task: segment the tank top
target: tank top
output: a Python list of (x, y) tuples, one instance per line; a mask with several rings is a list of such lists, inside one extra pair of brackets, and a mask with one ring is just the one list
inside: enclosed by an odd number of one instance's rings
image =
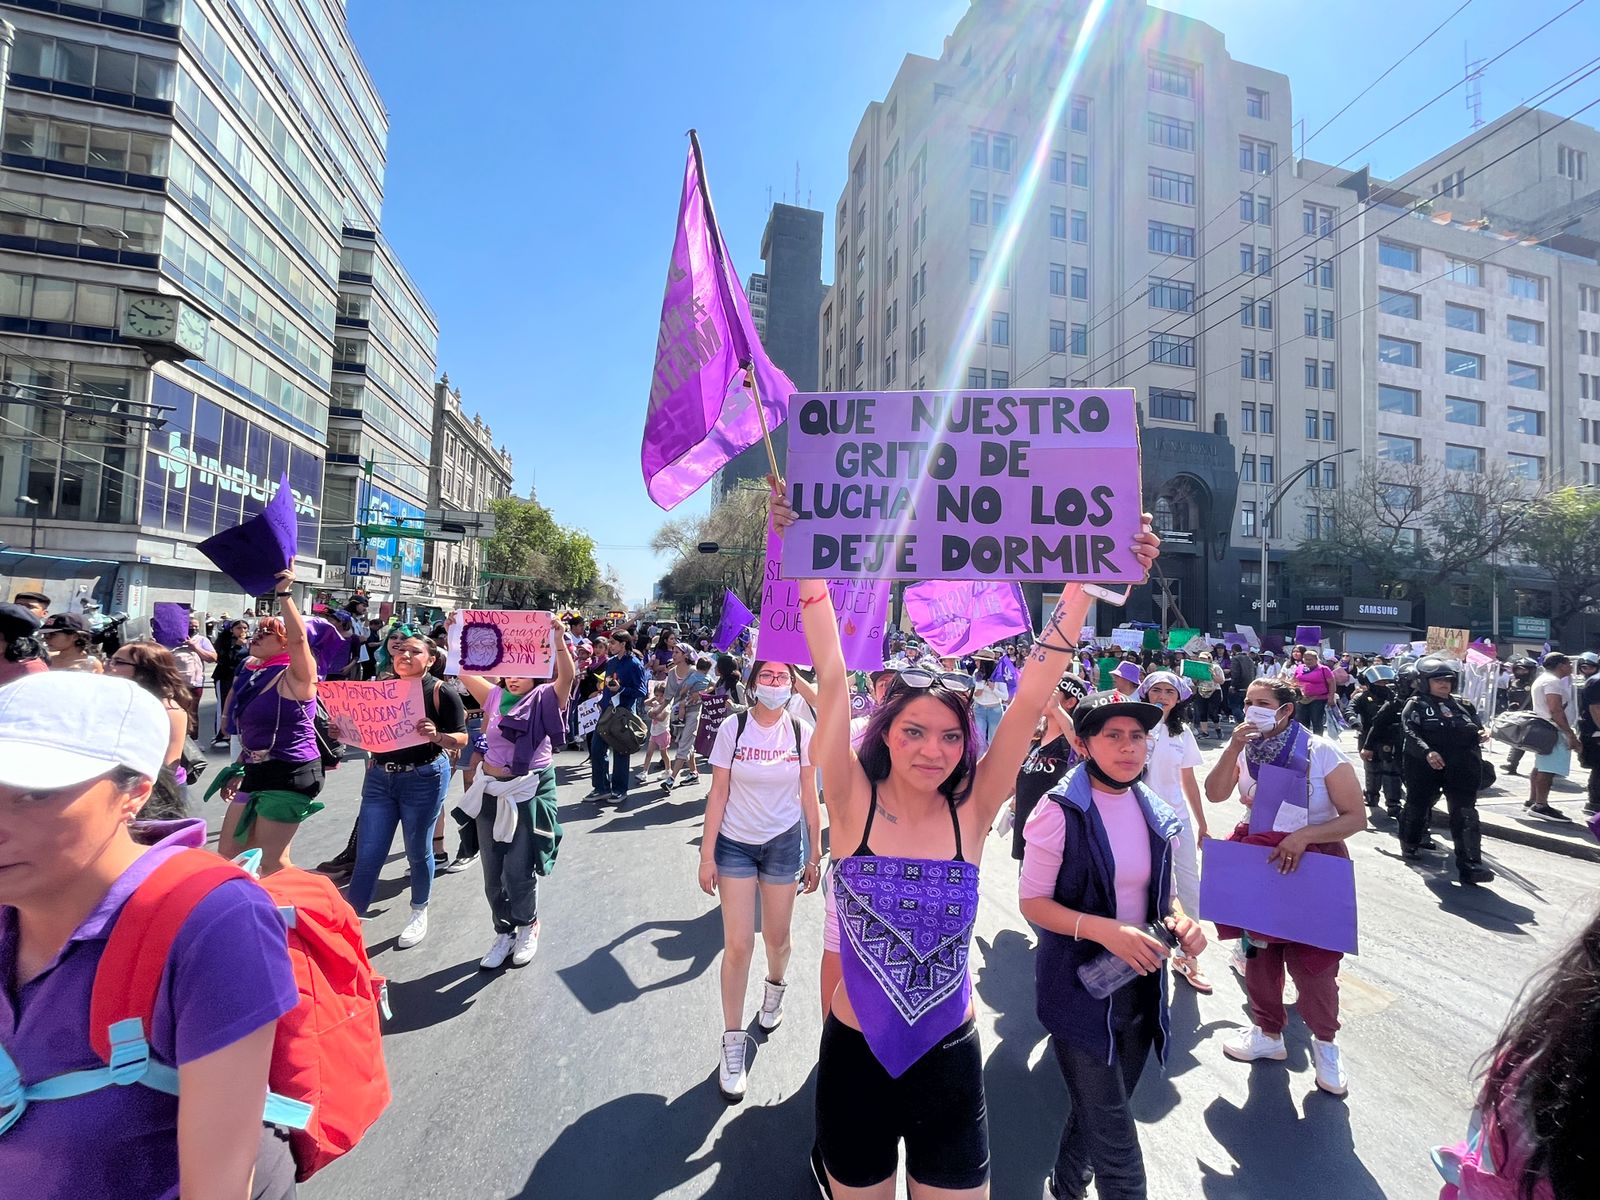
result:
[(278, 666), (242, 670), (235, 683), (232, 695), (233, 722), (244, 750), (257, 754), (266, 753), (271, 759), (289, 762), (302, 762), (319, 759), (312, 717), (315, 701), (298, 701), (286, 696), (278, 684), (288, 667)]
[(964, 1022), (972, 994), (968, 958), (978, 906), (978, 866), (964, 860), (959, 823), (953, 801), (949, 808), (956, 839), (956, 857), (949, 861), (873, 855), (868, 844), (877, 806), (874, 781), (869, 813), (860, 844), (853, 854), (837, 862), (832, 876), (842, 935), (840, 946), (842, 972), (848, 995), (870, 1049), (889, 1075), (896, 1078)]

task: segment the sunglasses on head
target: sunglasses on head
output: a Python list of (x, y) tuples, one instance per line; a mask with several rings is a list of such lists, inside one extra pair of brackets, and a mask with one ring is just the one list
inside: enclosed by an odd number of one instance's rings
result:
[(910, 689), (921, 690), (937, 686), (964, 696), (970, 695), (974, 685), (971, 677), (955, 672), (938, 672), (917, 666), (900, 670), (897, 677), (898, 683)]

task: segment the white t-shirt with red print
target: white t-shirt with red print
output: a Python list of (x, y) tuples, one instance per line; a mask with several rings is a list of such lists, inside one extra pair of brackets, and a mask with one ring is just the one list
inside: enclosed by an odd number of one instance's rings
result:
[[(730, 792), (719, 833), (734, 841), (759, 846), (793, 827), (801, 819), (800, 780), (802, 766), (810, 766), (811, 724), (784, 711), (772, 726), (762, 726), (753, 710), (745, 719), (742, 737), (738, 735), (738, 716), (729, 716), (720, 726), (709, 758), (712, 766), (730, 769)], [(797, 752), (795, 726), (799, 727), (799, 744)]]

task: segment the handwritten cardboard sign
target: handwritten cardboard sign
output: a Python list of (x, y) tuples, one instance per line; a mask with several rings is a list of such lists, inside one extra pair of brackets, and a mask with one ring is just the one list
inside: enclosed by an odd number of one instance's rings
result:
[(341, 741), (370, 751), (387, 752), (424, 744), (428, 739), (416, 733), (415, 726), (425, 715), (422, 682), (417, 679), (387, 679), (371, 681), (327, 681), (319, 683), (317, 692)]
[(960, 656), (986, 647), (1017, 634), (1033, 632), (1020, 586), (1000, 582), (934, 580), (908, 587), (904, 594), (904, 605), (916, 631), (941, 656)]
[[(781, 539), (769, 528), (766, 561), (756, 645), (761, 659), (803, 666), (813, 665), (802, 627), (798, 581), (784, 577), (783, 567), (786, 539)], [(876, 671), (885, 663), (884, 636), (891, 587), (887, 580), (842, 578), (830, 580), (827, 584), (837, 616), (846, 669)]]
[(588, 737), (597, 728), (601, 714), (602, 704), (602, 698), (597, 695), (583, 702), (578, 706), (577, 715), (577, 731), (580, 737)]
[(1111, 634), (1112, 644), (1121, 649), (1138, 651), (1142, 649), (1144, 644), (1144, 632), (1138, 629), (1118, 628), (1113, 630)]
[(1130, 550), (1141, 520), (1139, 443), (1133, 389), (1031, 391), (801, 394), (790, 400), (788, 493), (797, 521), (787, 532), (786, 577), (833, 577), (1140, 582), (1145, 574)]
[(1459, 659), (1464, 658), (1471, 642), (1469, 629), (1442, 627), (1428, 627), (1425, 648), (1428, 653), (1442, 654)]
[(446, 672), (542, 679), (553, 677), (552, 613), (545, 611), (497, 610), (465, 610), (448, 628)]

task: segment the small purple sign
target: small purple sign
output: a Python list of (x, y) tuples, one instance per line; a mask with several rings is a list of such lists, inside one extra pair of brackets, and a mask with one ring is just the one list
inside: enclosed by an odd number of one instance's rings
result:
[(986, 647), (1016, 634), (1033, 632), (1020, 587), (1016, 584), (935, 580), (908, 587), (904, 594), (904, 608), (915, 630), (940, 656), (960, 656)]
[(156, 642), (170, 649), (181, 645), (189, 637), (191, 605), (183, 602), (156, 602), (153, 607), (151, 622), (151, 635)]
[(247, 593), (259, 595), (274, 590), (277, 573), (292, 566), (298, 549), (298, 532), (294, 496), (285, 473), (272, 499), (255, 516), (200, 543), (198, 549)]
[(1133, 389), (804, 394), (791, 401), (787, 483), (796, 522), (787, 532), (786, 577), (869, 577), (874, 579), (1141, 582), (1145, 573), (1130, 549), (1141, 525), (1140, 451)]
[(1319, 648), (1322, 643), (1322, 631), (1320, 626), (1306, 626), (1302, 625), (1296, 627), (1295, 646), (1314, 648)]
[(1204, 843), (1198, 917), (1260, 934), (1342, 953), (1357, 953), (1357, 907), (1353, 865), (1350, 859), (1324, 853), (1304, 853), (1296, 869), (1284, 874), (1276, 862), (1268, 863), (1269, 848), (1263, 845), (1211, 839)]
[[(884, 661), (884, 634), (891, 586), (887, 580), (842, 578), (829, 580), (828, 586), (837, 618), (846, 669), (870, 671), (880, 669)], [(769, 527), (766, 564), (755, 652), (763, 659), (803, 666), (813, 665), (802, 627), (798, 581), (783, 577), (782, 564), (787, 539), (780, 539)]]
[(720, 651), (727, 651), (755, 621), (755, 616), (731, 590), (725, 590), (725, 597), (720, 622), (712, 642), (713, 646)]

